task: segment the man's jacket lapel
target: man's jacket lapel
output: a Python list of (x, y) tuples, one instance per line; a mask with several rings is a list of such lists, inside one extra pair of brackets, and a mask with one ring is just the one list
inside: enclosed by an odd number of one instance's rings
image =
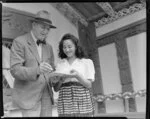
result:
[(40, 59), (36, 45), (30, 33), (28, 36), (28, 40), (29, 48), (33, 55), (33, 57), (34, 55), (38, 63), (40, 63)]

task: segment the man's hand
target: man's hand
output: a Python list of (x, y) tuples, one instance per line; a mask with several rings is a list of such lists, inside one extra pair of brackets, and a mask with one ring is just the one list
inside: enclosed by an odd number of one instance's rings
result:
[(49, 64), (45, 62), (42, 62), (40, 65), (39, 70), (40, 68), (40, 73), (46, 73), (54, 71), (53, 70), (52, 66)]

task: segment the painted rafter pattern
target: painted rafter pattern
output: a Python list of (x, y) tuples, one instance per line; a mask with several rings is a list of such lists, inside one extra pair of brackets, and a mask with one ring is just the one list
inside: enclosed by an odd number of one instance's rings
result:
[(85, 19), (84, 16), (83, 16), (73, 8), (67, 3), (52, 3), (50, 4), (54, 7), (60, 12), (72, 23), (77, 27), (78, 25), (78, 21), (79, 21), (86, 26), (88, 25), (88, 23)]
[[(118, 12), (113, 13), (113, 15), (112, 16), (104, 17), (99, 20), (96, 22), (95, 23), (96, 28), (98, 28), (110, 23), (119, 19), (126, 16), (134, 13), (146, 8), (146, 4), (145, 0), (141, 0), (141, 3), (136, 3), (129, 7), (130, 8), (125, 8), (121, 10)], [(110, 14), (112, 13), (112, 10), (109, 11), (111, 12), (106, 12)], [(105, 7), (104, 9), (106, 10)], [(110, 7), (109, 9), (111, 9)]]
[[(124, 8), (121, 10), (117, 12), (113, 10), (113, 9), (109, 3), (107, 2), (96, 2), (96, 4), (97, 4), (109, 15), (108, 17), (104, 17), (95, 22), (93, 23), (95, 23), (95, 27), (97, 28), (101, 27), (105, 25), (113, 22), (128, 15), (130, 15), (143, 9), (146, 9), (146, 1), (144, 0), (140, 0), (140, 3), (136, 3), (131, 6), (128, 8)], [(88, 25), (88, 23), (85, 17), (67, 3), (52, 3), (50, 4), (54, 7), (62, 14), (74, 25), (76, 26), (74, 27), (78, 27), (78, 21), (79, 21), (86, 26)]]

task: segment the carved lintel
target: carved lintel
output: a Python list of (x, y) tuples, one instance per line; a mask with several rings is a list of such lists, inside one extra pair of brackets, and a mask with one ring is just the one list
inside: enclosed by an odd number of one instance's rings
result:
[(95, 23), (96, 28), (98, 28), (110, 23), (111, 23), (119, 19), (120, 19), (125, 16), (133, 14), (141, 10), (146, 9), (146, 4), (145, 0), (141, 0), (141, 2), (140, 3), (136, 3), (132, 5), (128, 8), (124, 8), (121, 10), (117, 12), (112, 13), (113, 15), (112, 16), (104, 17), (99, 20), (96, 22)]

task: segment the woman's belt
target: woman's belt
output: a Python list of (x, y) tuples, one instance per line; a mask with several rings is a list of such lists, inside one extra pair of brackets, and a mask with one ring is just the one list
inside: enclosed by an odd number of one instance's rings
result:
[(78, 82), (65, 82), (67, 83), (63, 83), (62, 86), (62, 87), (65, 86), (73, 86), (71, 85), (80, 86), (84, 86)]

